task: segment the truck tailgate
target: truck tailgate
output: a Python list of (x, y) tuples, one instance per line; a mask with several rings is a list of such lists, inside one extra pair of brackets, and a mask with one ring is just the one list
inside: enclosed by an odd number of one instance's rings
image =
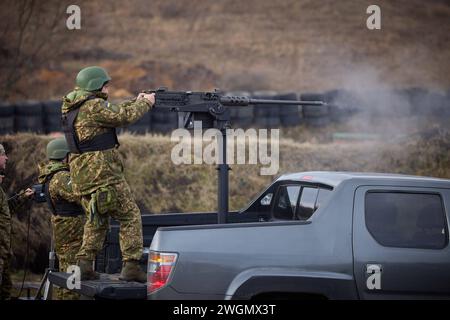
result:
[[(143, 283), (122, 281), (118, 279), (119, 274), (100, 274), (100, 279), (91, 281), (81, 281), (81, 288), (72, 290), (86, 297), (97, 299), (128, 300), (142, 300), (147, 298), (147, 286)], [(49, 281), (57, 286), (67, 289), (67, 279), (72, 275), (68, 273), (58, 272), (53, 272), (49, 274)]]

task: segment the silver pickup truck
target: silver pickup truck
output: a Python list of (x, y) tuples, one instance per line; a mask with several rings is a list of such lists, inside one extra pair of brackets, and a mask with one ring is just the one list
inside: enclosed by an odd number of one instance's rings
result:
[(449, 243), (450, 180), (389, 174), (323, 172), (303, 172), (284, 175), (271, 184), (245, 211), (260, 213), (261, 221), (255, 222), (159, 228), (152, 240), (149, 254), (147, 294), (148, 299), (421, 299), (450, 299), (450, 252)]

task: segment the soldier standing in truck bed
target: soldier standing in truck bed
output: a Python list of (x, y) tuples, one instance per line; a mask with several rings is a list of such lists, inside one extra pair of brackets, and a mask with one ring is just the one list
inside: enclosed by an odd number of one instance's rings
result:
[(108, 84), (111, 79), (103, 68), (94, 66), (81, 69), (76, 78), (77, 87), (63, 98), (62, 113), (63, 128), (71, 153), (69, 164), (74, 192), (81, 197), (81, 203), (87, 213), (87, 219), (84, 231), (83, 244), (77, 255), (78, 262), (81, 272), (81, 280), (97, 279), (98, 275), (93, 269), (93, 262), (98, 252), (102, 247), (108, 228), (109, 216), (117, 220), (120, 225), (120, 246), (122, 254), (123, 264), (120, 280), (146, 282), (146, 277), (138, 263), (142, 255), (143, 250), (142, 223), (140, 211), (134, 200), (129, 186), (124, 177), (122, 160), (117, 149), (119, 145), (115, 128), (133, 123), (140, 118), (153, 107), (155, 101), (154, 94), (139, 94), (136, 99), (117, 105), (108, 102)]

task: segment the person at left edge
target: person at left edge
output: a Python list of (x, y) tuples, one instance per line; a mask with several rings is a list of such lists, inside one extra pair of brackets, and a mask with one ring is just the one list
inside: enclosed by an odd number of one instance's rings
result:
[[(0, 188), (0, 300), (5, 300), (9, 299), (11, 295), (12, 283), (10, 273), (10, 261), (12, 256), (11, 241), (11, 236), (12, 224), (11, 213), (14, 212), (19, 208), (35, 193), (29, 188), (24, 191), (19, 193), (9, 199), (1, 187)], [(0, 143), (0, 184), (3, 182), (4, 172), (8, 158), (4, 146)]]

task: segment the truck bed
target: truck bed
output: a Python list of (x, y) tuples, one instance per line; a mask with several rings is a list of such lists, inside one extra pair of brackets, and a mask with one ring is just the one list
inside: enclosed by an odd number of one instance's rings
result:
[[(197, 213), (184, 213), (154, 214), (144, 213), (142, 216), (144, 253), (140, 263), (144, 271), (147, 267), (147, 254), (154, 235), (159, 227), (181, 226), (217, 224), (217, 212), (199, 212)], [(122, 266), (122, 262), (119, 243), (119, 226), (117, 222), (112, 220), (105, 244), (101, 252), (97, 255), (96, 264), (96, 269), (98, 272), (112, 274), (120, 272)], [(255, 212), (240, 212), (234, 211), (229, 213), (228, 218), (228, 223), (253, 222), (257, 222), (264, 218), (259, 214)]]
[[(84, 299), (140, 300), (147, 298), (147, 289), (146, 284), (134, 282), (126, 282), (118, 279), (122, 264), (119, 242), (119, 225), (117, 221), (112, 220), (105, 244), (101, 252), (97, 255), (96, 264), (96, 271), (100, 273), (100, 279), (93, 281), (81, 281), (81, 289), (72, 289), (82, 295)], [(217, 212), (200, 212), (198, 213), (190, 213), (152, 214), (144, 213), (142, 216), (144, 249), (144, 253), (140, 263), (143, 270), (146, 271), (147, 267), (148, 249), (152, 241), (154, 235), (159, 227), (202, 225), (213, 224), (217, 223)], [(263, 218), (258, 213), (240, 212), (235, 211), (228, 214), (228, 222), (232, 223), (245, 222), (254, 222), (259, 221)], [(52, 272), (49, 276), (50, 282), (58, 287), (67, 288), (67, 280), (70, 274), (61, 272)]]

